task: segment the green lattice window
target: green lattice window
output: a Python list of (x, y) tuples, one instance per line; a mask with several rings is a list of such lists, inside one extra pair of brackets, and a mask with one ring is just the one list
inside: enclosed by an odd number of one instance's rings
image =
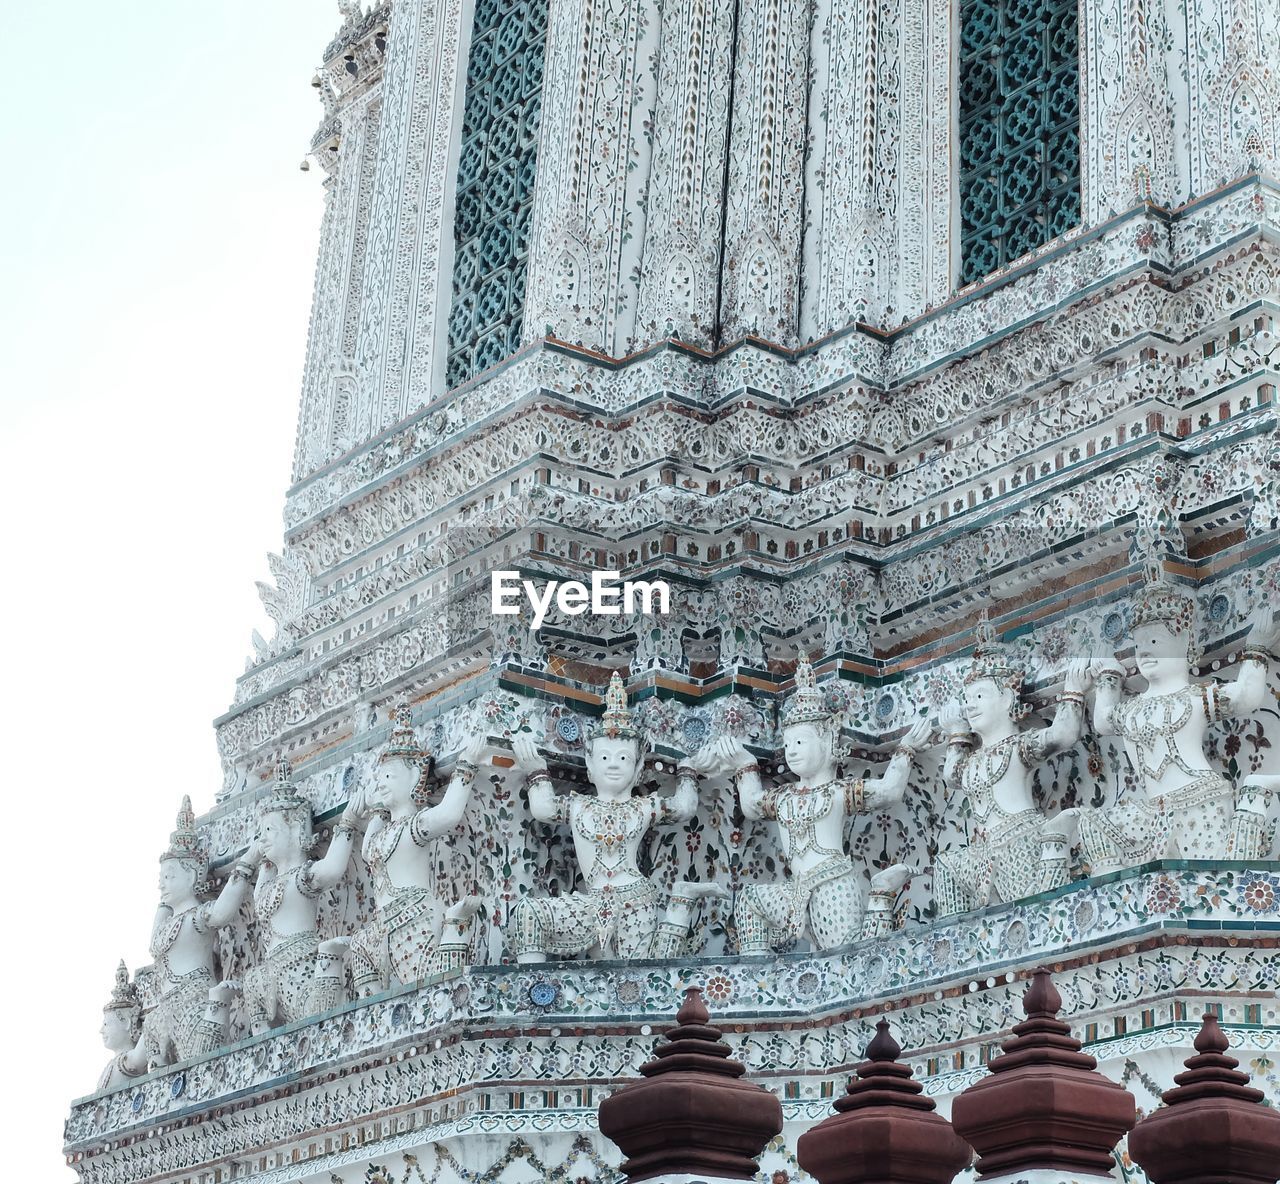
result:
[(960, 117), (961, 283), (977, 280), (1064, 232), (1080, 221), (1078, 55), (1077, 0), (961, 0)]
[(548, 0), (477, 0), (468, 68), (455, 211), (455, 250), (447, 368), (448, 386), (453, 387), (511, 354), (519, 345), (523, 315), (529, 230), (533, 197), (545, 48)]

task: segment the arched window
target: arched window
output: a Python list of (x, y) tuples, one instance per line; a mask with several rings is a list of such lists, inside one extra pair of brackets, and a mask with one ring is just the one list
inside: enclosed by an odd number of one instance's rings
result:
[(536, 162), (547, 23), (547, 0), (477, 0), (468, 67), (454, 222), (455, 251), (446, 381), (450, 389), (513, 353), (520, 343)]
[(960, 124), (961, 284), (976, 280), (1059, 235), (1080, 221), (1080, 183), (1077, 0), (960, 0), (960, 59), (959, 64)]

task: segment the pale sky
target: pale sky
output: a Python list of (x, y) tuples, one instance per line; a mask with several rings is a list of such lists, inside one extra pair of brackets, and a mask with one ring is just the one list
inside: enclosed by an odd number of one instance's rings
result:
[(5, 954), (6, 1172), (13, 1178), (70, 1181), (61, 1153), (62, 1124), (70, 1098), (91, 1092), (108, 1057), (97, 1032), (118, 959), (145, 963), (158, 865), (182, 792), (203, 812), (221, 782), (211, 722), (230, 702), (254, 626), (269, 632), (253, 581), (267, 578), (265, 553), (280, 548), (322, 198), (320, 171), (297, 168), (322, 112), (309, 79), (340, 19), (333, 0), (213, 0), (207, 3), (71, 0), (52, 9), (8, 6), (10, 114), (0, 131), (0, 226), (0, 489), (5, 505), (3, 617), (8, 629), (3, 686)]

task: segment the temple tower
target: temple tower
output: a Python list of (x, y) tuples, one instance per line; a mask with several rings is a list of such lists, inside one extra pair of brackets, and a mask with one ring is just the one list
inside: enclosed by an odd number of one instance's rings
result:
[[(760, 1159), (765, 1171), (799, 1174), (795, 1140), (827, 1112), (887, 1008), (914, 1072), (945, 1113), (1017, 1018), (1018, 974), (1048, 962), (1091, 1056), (1151, 1108), (1189, 1051), (1205, 1006), (1215, 1008), (1243, 1062), (1274, 1048), (1277, 947), (1262, 925), (1280, 921), (1274, 779), (1280, 772), (1279, 661), (1257, 685), (1262, 706), (1236, 718), (1205, 690), (1205, 760), (1258, 809), (1249, 849), (1218, 858), (1105, 865), (1095, 831), (1048, 836), (1062, 874), (1022, 900), (971, 892), (972, 910), (942, 916), (932, 888), (937, 860), (990, 837), (981, 802), (951, 786), (942, 744), (916, 752), (905, 799), (859, 813), (843, 839), (858, 867), (919, 869), (890, 907), (900, 927), (836, 949), (738, 956), (738, 907), (747, 885), (785, 877), (776, 829), (745, 816), (731, 779), (704, 777), (694, 817), (646, 838), (640, 861), (662, 886), (717, 880), (685, 947), (660, 961), (518, 965), (510, 934), (519, 901), (574, 891), (580, 870), (569, 840), (534, 821), (513, 742), (536, 738), (558, 791), (586, 786), (586, 740), (617, 671), (649, 745), (642, 788), (675, 799), (681, 762), (719, 736), (742, 743), (769, 785), (785, 778), (780, 708), (805, 657), (839, 736), (841, 775), (873, 774), (920, 719), (939, 727), (987, 642), (1007, 645), (1014, 714), (1030, 729), (1078, 707), (1083, 739), (1020, 749), (1036, 810), (1114, 810), (1141, 791), (1118, 729), (1101, 729), (1098, 699), (1069, 685), (1070, 664), (1134, 663), (1132, 596), (1154, 572), (1190, 605), (1181, 628), (1195, 688), (1269, 661), (1252, 650), (1251, 620), (1280, 603), (1280, 338), (1280, 7), (1265, 0), (396, 0), (371, 6), (348, 0), (314, 79), (323, 115), (309, 148), (326, 195), (282, 548), (261, 591), (276, 630), (252, 656), (216, 729), (224, 781), (193, 793), (215, 881), (235, 876), (282, 760), (329, 845), (349, 801), (378, 778), (378, 754), (413, 731), (434, 757), (433, 803), (474, 735), (489, 743), (462, 826), (448, 834), (433, 873), (443, 900), (478, 899), (467, 965), (251, 1038), (233, 1005), (227, 1046), (74, 1103), (66, 1151), (85, 1183), (333, 1180), (416, 1184), (612, 1178), (618, 1161), (593, 1117), (608, 1084), (640, 1067), (681, 989), (702, 986), (737, 1060), (782, 1102), (785, 1128)], [(494, 613), (492, 573), (511, 570), (537, 588), (606, 571), (670, 587), (669, 611)], [(369, 922), (374, 890), (357, 857), (351, 875), (320, 898), (318, 932), (335, 938)], [(218, 937), (220, 973), (237, 982), (253, 962), (253, 921)], [(1143, 682), (1128, 669), (1107, 676), (1127, 704)], [(1278, 1079), (1254, 1061), (1254, 1084), (1276, 1100)], [(143, 973), (134, 1003), (144, 1014), (158, 999)]]

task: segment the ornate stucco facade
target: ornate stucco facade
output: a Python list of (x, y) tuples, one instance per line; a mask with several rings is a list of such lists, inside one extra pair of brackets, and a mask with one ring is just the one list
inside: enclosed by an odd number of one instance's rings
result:
[[(701, 985), (739, 1060), (782, 1101), (785, 1129), (760, 1162), (796, 1178), (795, 1138), (826, 1112), (885, 1009), (924, 1089), (946, 1109), (1015, 1020), (1027, 970), (1051, 964), (1077, 1034), (1108, 1073), (1152, 1107), (1189, 1051), (1202, 1005), (1215, 1005), (1256, 1085), (1280, 1101), (1280, 871), (1275, 794), (1263, 792), (1254, 847), (1088, 875), (1088, 844), (1068, 841), (1059, 887), (949, 915), (937, 907), (932, 869), (986, 826), (969, 794), (948, 791), (943, 745), (917, 745), (905, 795), (851, 815), (846, 847), (863, 880), (899, 864), (918, 869), (894, 904), (897, 927), (833, 949), (740, 954), (739, 904), (748, 885), (784, 878), (778, 828), (744, 815), (733, 776), (707, 765), (691, 818), (660, 821), (642, 839), (638, 864), (660, 886), (717, 881), (682, 946), (657, 959), (519, 963), (511, 918), (521, 900), (571, 893), (581, 870), (568, 829), (536, 821), (513, 740), (536, 739), (559, 793), (587, 786), (589, 738), (612, 672), (620, 671), (650, 753), (639, 788), (675, 799), (686, 757), (725, 737), (751, 753), (767, 786), (782, 783), (783, 709), (805, 656), (843, 739), (842, 776), (883, 775), (899, 740), (963, 695), (982, 616), (1019, 666), (1032, 725), (1046, 726), (1076, 696), (1063, 672), (1115, 654), (1132, 666), (1130, 599), (1153, 563), (1195, 605), (1193, 685), (1230, 684), (1253, 661), (1250, 622), (1280, 606), (1280, 6), (1272, 0), (1084, 0), (1074, 18), (1078, 222), (964, 286), (961, 28), (982, 5), (831, 0), (396, 0), (369, 8), (349, 3), (315, 80), (324, 116), (312, 143), (326, 195), (283, 548), (261, 593), (275, 625), (216, 726), (224, 783), (193, 790), (198, 840), (227, 903), (284, 759), (329, 851), (379, 772), (400, 700), (441, 772), (457, 778), (486, 741), (461, 822), (428, 847), (436, 898), (479, 901), (458, 966), (360, 998), (339, 983), (326, 1011), (253, 1034), (239, 995), (202, 1051), (73, 1102), (65, 1151), (84, 1183), (357, 1180), (413, 1184), (614, 1178), (618, 1154), (595, 1127), (600, 1098), (640, 1066), (684, 985)], [(491, 613), (489, 573), (499, 568), (542, 582), (610, 570), (671, 585), (668, 615), (511, 617)], [(1091, 686), (1079, 737), (1033, 766), (1035, 809), (1113, 811), (1144, 789), (1119, 737), (1100, 730)], [(1280, 775), (1280, 660), (1271, 657), (1261, 706), (1234, 718), (1206, 707), (1205, 759), (1234, 788)], [(315, 932), (326, 940), (365, 930), (386, 907), (362, 860), (315, 889)], [(210, 938), (218, 979), (239, 982), (256, 965), (263, 921), (247, 900)], [(162, 1001), (154, 970), (136, 986), (140, 1021)]]

